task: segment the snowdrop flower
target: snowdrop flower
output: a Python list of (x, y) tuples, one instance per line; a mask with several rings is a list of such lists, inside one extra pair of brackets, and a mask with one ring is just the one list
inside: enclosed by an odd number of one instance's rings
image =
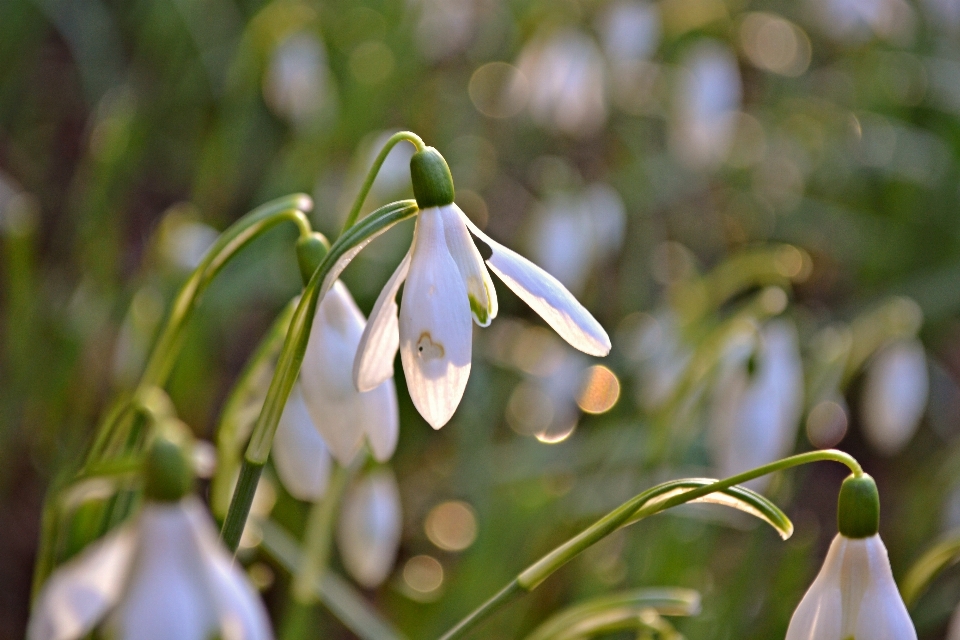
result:
[(900, 451), (909, 441), (917, 430), (927, 401), (929, 382), (925, 352), (921, 343), (915, 339), (894, 342), (875, 355), (867, 370), (861, 405), (863, 418), (864, 434), (871, 445), (886, 455), (892, 455)]
[[(392, 375), (394, 355), (399, 350), (411, 397), (420, 414), (437, 430), (449, 421), (462, 397), (471, 368), (472, 318), (480, 326), (487, 326), (498, 312), (496, 293), (484, 262), (471, 237), (471, 232), (493, 251), (486, 263), (505, 283), (571, 345), (590, 355), (603, 356), (610, 351), (610, 340), (603, 328), (560, 282), (529, 261), (489, 238), (453, 203), (454, 187), (446, 162), (436, 150), (429, 147), (413, 156), (411, 170), (414, 192), (420, 209), (412, 246), (380, 294), (359, 344), (353, 370), (355, 385), (361, 391), (372, 390)], [(406, 280), (399, 314), (395, 299), (399, 285)]]
[[(793, 446), (802, 412), (803, 377), (796, 332), (788, 321), (770, 321), (760, 332), (760, 340), (753, 358), (755, 366), (752, 375), (747, 369), (747, 353), (735, 359), (735, 364), (723, 375), (715, 390), (712, 419), (711, 446), (720, 477), (730, 476), (773, 461), (789, 453)], [(747, 484), (756, 488), (763, 487), (763, 477)]]
[(271, 55), (263, 82), (263, 94), (268, 107), (276, 114), (296, 125), (304, 124), (316, 116), (325, 106), (333, 103), (335, 96), (334, 86), (328, 69), (327, 56), (320, 38), (314, 32), (302, 31), (292, 34), (281, 41)]
[(615, 64), (625, 62), (649, 59), (655, 52), (660, 42), (662, 29), (659, 11), (654, 3), (627, 1), (614, 2), (602, 14), (597, 24), (604, 50), (609, 60)]
[(795, 611), (787, 631), (786, 640), (916, 640), (916, 631), (894, 581), (886, 549), (877, 532), (879, 523), (879, 499), (873, 479), (865, 474), (860, 477), (849, 477), (842, 485), (838, 508), (839, 533), (832, 542), (822, 569)]
[(152, 448), (147, 465), (146, 504), (136, 518), (87, 548), (80, 555), (55, 571), (40, 593), (28, 627), (27, 640), (69, 640), (83, 637), (102, 623), (109, 636), (122, 640), (151, 640), (155, 639), (204, 640), (215, 636), (233, 640), (256, 640), (273, 638), (265, 608), (242, 571), (219, 541), (218, 533), (199, 500), (189, 494), (192, 478), (187, 460), (176, 445), (162, 439)]
[(676, 98), (676, 116), (672, 124), (671, 135), (671, 146), (678, 158), (689, 166), (701, 168), (713, 168), (725, 159), (733, 141), (741, 102), (741, 81), (735, 56), (727, 47), (715, 42), (703, 42), (686, 55), (682, 63), (683, 71)]
[(618, 193), (610, 186), (603, 184), (593, 184), (583, 193), (575, 196), (557, 195), (549, 199), (543, 208), (535, 215), (531, 250), (538, 263), (570, 290), (582, 293), (588, 276), (595, 265), (620, 248), (626, 224), (625, 207)]
[(531, 115), (537, 123), (569, 135), (581, 137), (595, 133), (606, 121), (605, 75), (603, 57), (593, 40), (581, 32), (573, 29), (566, 29), (555, 34), (538, 37), (525, 46), (517, 62), (521, 77), (526, 79), (529, 93), (528, 104)]
[(345, 496), (343, 508), (337, 531), (337, 543), (345, 567), (358, 583), (367, 588), (377, 587), (387, 578), (394, 564), (399, 546), (402, 529), (402, 517), (399, 490), (393, 473), (387, 469), (380, 469), (365, 476), (352, 486)]
[(326, 489), (329, 479), (331, 462), (329, 451), (319, 431), (310, 416), (303, 395), (299, 381), (293, 388), (282, 413), (275, 435), (271, 452), (277, 473), (284, 486), (291, 495), (300, 500), (312, 502), (322, 497)]
[(337, 280), (319, 302), (300, 373), (300, 386), (308, 414), (335, 459), (342, 465), (349, 465), (366, 441), (376, 461), (386, 461), (392, 456), (398, 440), (399, 418), (395, 386), (392, 377), (392, 353), (390, 370), (373, 384), (365, 385), (359, 393), (351, 375), (354, 357), (365, 331), (365, 319), (344, 285)]

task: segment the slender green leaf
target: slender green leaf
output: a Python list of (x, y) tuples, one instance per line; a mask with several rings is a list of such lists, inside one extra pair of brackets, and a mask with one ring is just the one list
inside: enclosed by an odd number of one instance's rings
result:
[(960, 561), (960, 534), (955, 532), (952, 536), (937, 543), (921, 556), (913, 565), (902, 582), (901, 590), (905, 603), (909, 606), (913, 606), (937, 575), (950, 566)]

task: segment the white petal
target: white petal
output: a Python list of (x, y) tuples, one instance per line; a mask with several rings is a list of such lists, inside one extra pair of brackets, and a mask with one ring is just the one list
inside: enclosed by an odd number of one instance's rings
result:
[(476, 323), (483, 327), (488, 326), (498, 312), (498, 304), (494, 286), (483, 260), (468, 230), (461, 220), (465, 215), (456, 204), (439, 207), (443, 223), (447, 245), (452, 258), (457, 265), (466, 286), (472, 314)]
[(360, 415), (359, 420), (367, 437), (373, 456), (378, 462), (385, 462), (391, 458), (397, 446), (399, 431), (399, 412), (394, 379), (389, 379), (370, 391), (360, 394)]
[(293, 387), (279, 422), (271, 451), (276, 469), (281, 481), (291, 495), (300, 500), (315, 501), (325, 493), (330, 471), (330, 455), (324, 442), (308, 413), (298, 382)]
[(353, 365), (353, 378), (356, 388), (361, 392), (373, 389), (393, 376), (393, 364), (399, 345), (398, 310), (396, 296), (400, 286), (406, 278), (410, 267), (410, 252), (408, 252), (382, 290), (373, 308), (369, 319), (362, 335)]
[(855, 637), (871, 640), (917, 640), (917, 633), (893, 578), (886, 549), (878, 535), (863, 540), (866, 549), (870, 576), (870, 582), (863, 596), (859, 610)]
[(222, 545), (213, 524), (199, 503), (191, 499), (183, 504), (188, 514), (194, 539), (203, 557), (208, 587), (214, 598), (219, 622), (220, 636), (223, 640), (269, 640), (272, 636), (268, 615), (259, 596), (249, 583), (244, 572)]
[(345, 567), (358, 583), (368, 588), (376, 587), (384, 581), (389, 574), (395, 561), (402, 529), (402, 518), (399, 491), (393, 473), (386, 469), (381, 469), (366, 476), (351, 487), (344, 499), (344, 506), (337, 530), (337, 542)]
[(532, 308), (563, 338), (574, 347), (590, 355), (605, 356), (610, 352), (611, 344), (608, 335), (596, 320), (558, 280), (523, 257), (491, 239), (472, 223), (465, 215), (461, 215), (471, 232), (491, 247), (492, 254), (487, 263), (512, 291)]
[(436, 430), (448, 422), (461, 400), (469, 375), (471, 363), (472, 324), (467, 292), (457, 266), (447, 248), (442, 220), (436, 207), (420, 211), (408, 278), (404, 289), (399, 321), (401, 358), (410, 395), (418, 411)]
[(960, 606), (958, 606), (951, 619), (946, 636), (946, 640), (960, 640)]
[(189, 499), (181, 503), (169, 504), (147, 504), (141, 513), (137, 525), (140, 535), (139, 544), (127, 588), (111, 622), (111, 626), (118, 637), (124, 640), (207, 640), (219, 630), (216, 604), (203, 568), (206, 559), (194, 539), (191, 517), (183, 506), (193, 501)]
[(800, 602), (791, 619), (785, 640), (845, 640), (841, 637), (842, 619), (842, 609), (840, 581), (843, 555), (847, 540), (839, 535), (834, 538), (821, 571)]
[(364, 318), (344, 285), (338, 281), (319, 304), (301, 369), (300, 380), (304, 400), (313, 423), (317, 427), (332, 455), (343, 465), (349, 464), (361, 447), (364, 433), (358, 418), (358, 393), (353, 383), (351, 372), (353, 360), (364, 328)]
[(870, 443), (882, 453), (889, 455), (897, 454), (910, 440), (918, 428), (927, 400), (929, 384), (925, 352), (921, 343), (916, 339), (897, 342), (885, 348), (875, 356), (868, 369), (862, 396), (862, 408), (864, 433)]
[(136, 544), (136, 533), (132, 525), (126, 525), (85, 549), (80, 555), (55, 571), (44, 586), (32, 613), (27, 632), (27, 640), (69, 640), (86, 635), (102, 618), (121, 596)]

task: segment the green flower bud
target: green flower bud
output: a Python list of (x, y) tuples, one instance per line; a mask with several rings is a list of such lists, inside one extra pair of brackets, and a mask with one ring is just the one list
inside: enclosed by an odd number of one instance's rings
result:
[(841, 487), (838, 500), (838, 527), (840, 534), (848, 538), (865, 538), (878, 534), (879, 524), (880, 504), (878, 491), (874, 480), (870, 475), (865, 474), (859, 477), (850, 476), (845, 479)]
[(144, 472), (145, 476), (144, 493), (147, 499), (166, 502), (176, 502), (193, 490), (194, 474), (191, 462), (181, 447), (168, 439), (159, 436), (152, 445), (146, 456)]
[(313, 232), (308, 236), (301, 237), (296, 244), (296, 248), (298, 263), (303, 281), (306, 286), (311, 277), (329, 250), (329, 243), (323, 235), (317, 232)]
[(434, 147), (427, 147), (412, 156), (410, 163), (412, 185), (417, 204), (420, 209), (447, 205), (453, 203), (455, 194), (453, 180), (448, 166), (442, 155)]

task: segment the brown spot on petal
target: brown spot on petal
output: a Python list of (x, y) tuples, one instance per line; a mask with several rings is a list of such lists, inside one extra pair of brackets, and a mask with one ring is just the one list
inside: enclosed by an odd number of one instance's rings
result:
[(424, 359), (430, 360), (444, 357), (445, 350), (442, 344), (434, 342), (429, 332), (424, 331), (420, 336), (417, 343), (417, 351), (419, 356)]

